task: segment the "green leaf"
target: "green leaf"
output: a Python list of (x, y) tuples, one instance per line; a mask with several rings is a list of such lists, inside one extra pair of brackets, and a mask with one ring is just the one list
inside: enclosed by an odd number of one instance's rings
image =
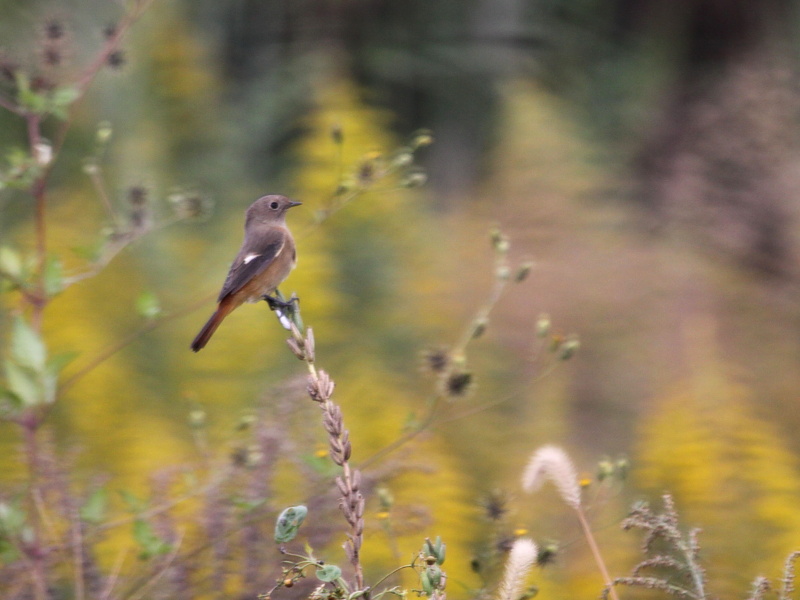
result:
[(22, 279), (23, 273), (23, 265), (22, 260), (18, 252), (6, 246), (2, 246), (0, 249), (0, 273), (12, 278), (18, 281)]
[(76, 88), (70, 87), (63, 87), (55, 90), (47, 99), (47, 111), (60, 120), (67, 120), (69, 116), (69, 107), (80, 97), (80, 93)]
[(80, 96), (80, 92), (77, 88), (70, 86), (65, 86), (56, 89), (52, 95), (52, 103), (53, 105), (65, 107), (75, 102)]
[(144, 560), (167, 553), (171, 550), (171, 545), (159, 537), (148, 522), (141, 519), (135, 519), (133, 526), (133, 535), (135, 540), (139, 545), (141, 550), (139, 558)]
[(335, 565), (329, 564), (319, 568), (316, 572), (316, 576), (320, 581), (327, 582), (332, 582), (340, 578), (342, 574), (341, 569)]
[(30, 369), (19, 365), (11, 361), (6, 361), (4, 365), (8, 392), (16, 399), (21, 407), (31, 407), (40, 404), (42, 400), (42, 395), (37, 374)]
[(44, 273), (44, 283), (45, 293), (50, 297), (54, 296), (63, 291), (64, 285), (63, 266), (59, 258), (55, 257), (51, 257), (46, 263)]
[(160, 303), (156, 295), (150, 291), (145, 291), (139, 295), (136, 301), (136, 309), (139, 314), (140, 315), (148, 319), (154, 319), (162, 313)]
[(86, 522), (94, 524), (100, 523), (104, 520), (106, 512), (108, 495), (106, 489), (101, 487), (97, 489), (89, 496), (84, 504), (80, 507), (79, 514), (81, 519)]
[(276, 521), (275, 530), (275, 541), (278, 543), (285, 543), (291, 541), (297, 534), (299, 528), (306, 516), (308, 511), (306, 507), (301, 505), (284, 509)]
[(39, 334), (20, 317), (17, 317), (14, 321), (12, 330), (11, 347), (11, 356), (13, 361), (21, 366), (28, 367), (40, 373), (44, 371), (46, 362), (46, 349), (43, 341)]
[(25, 524), (26, 519), (25, 512), (21, 509), (19, 505), (2, 502), (0, 505), (0, 535), (4, 536), (17, 535), (21, 532)]
[(20, 555), (16, 545), (12, 541), (8, 540), (1, 536), (0, 537), (0, 562), (7, 564), (15, 563), (19, 559)]

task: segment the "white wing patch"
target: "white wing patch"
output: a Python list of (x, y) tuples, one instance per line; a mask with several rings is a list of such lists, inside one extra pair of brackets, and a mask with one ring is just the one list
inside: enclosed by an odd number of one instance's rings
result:
[(245, 264), (247, 264), (261, 255), (259, 254), (249, 254), (244, 257), (243, 262)]

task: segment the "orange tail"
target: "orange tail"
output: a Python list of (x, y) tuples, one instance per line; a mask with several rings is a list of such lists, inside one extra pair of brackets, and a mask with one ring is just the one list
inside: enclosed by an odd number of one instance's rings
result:
[(191, 348), (195, 353), (204, 348), (221, 323), (225, 318), (235, 307), (229, 303), (221, 303), (200, 331), (191, 344)]

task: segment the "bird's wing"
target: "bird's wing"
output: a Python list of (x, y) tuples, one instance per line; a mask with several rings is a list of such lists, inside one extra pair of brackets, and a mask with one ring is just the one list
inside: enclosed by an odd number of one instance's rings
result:
[(239, 253), (232, 264), (219, 296), (218, 301), (240, 290), (254, 277), (265, 269), (280, 255), (286, 244), (286, 234), (284, 229), (279, 227), (274, 227), (259, 231), (257, 239), (246, 239)]

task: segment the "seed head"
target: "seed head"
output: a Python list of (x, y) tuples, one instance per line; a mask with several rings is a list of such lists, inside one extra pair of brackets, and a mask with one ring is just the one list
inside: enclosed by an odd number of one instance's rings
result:
[(107, 65), (111, 68), (115, 70), (119, 70), (127, 64), (127, 59), (125, 54), (123, 50), (118, 49), (111, 52), (108, 56), (106, 60)]
[(423, 355), (425, 367), (434, 373), (442, 373), (446, 371), (450, 364), (450, 356), (447, 348), (440, 347), (438, 348), (428, 349)]
[(43, 30), (46, 39), (52, 41), (57, 41), (63, 39), (66, 34), (66, 29), (64, 23), (60, 20), (52, 17), (45, 22)]
[(61, 65), (63, 60), (63, 55), (61, 49), (55, 45), (46, 45), (42, 50), (42, 63), (48, 67), (57, 67)]
[(492, 521), (499, 521), (507, 514), (508, 510), (507, 504), (508, 502), (508, 496), (501, 490), (494, 490), (481, 503), (487, 518)]
[(411, 144), (413, 149), (424, 147), (430, 145), (435, 141), (430, 131), (426, 129), (423, 129), (416, 132), (412, 140)]
[(543, 312), (538, 318), (536, 324), (536, 337), (541, 339), (546, 338), (550, 334), (551, 326), (551, 319), (549, 315)]
[(427, 176), (424, 172), (416, 171), (411, 173), (406, 177), (402, 180), (401, 185), (407, 188), (414, 188), (424, 186), (427, 182)]
[(548, 445), (540, 448), (533, 454), (522, 476), (522, 488), (529, 492), (533, 492), (539, 489), (546, 479), (550, 479), (555, 485), (564, 502), (572, 508), (579, 509), (581, 502), (581, 495), (578, 477), (571, 459), (561, 448)]
[(116, 24), (112, 23), (107, 25), (103, 29), (103, 35), (106, 39), (110, 39), (114, 37), (117, 33), (118, 29)]
[(470, 371), (454, 370), (445, 376), (445, 392), (447, 396), (454, 397), (463, 397), (467, 395), (473, 384), (473, 376)]
[(518, 600), (524, 588), (525, 579), (533, 565), (536, 563), (538, 551), (536, 544), (528, 538), (519, 538), (513, 543), (506, 562), (504, 574), (497, 593), (497, 600)]

